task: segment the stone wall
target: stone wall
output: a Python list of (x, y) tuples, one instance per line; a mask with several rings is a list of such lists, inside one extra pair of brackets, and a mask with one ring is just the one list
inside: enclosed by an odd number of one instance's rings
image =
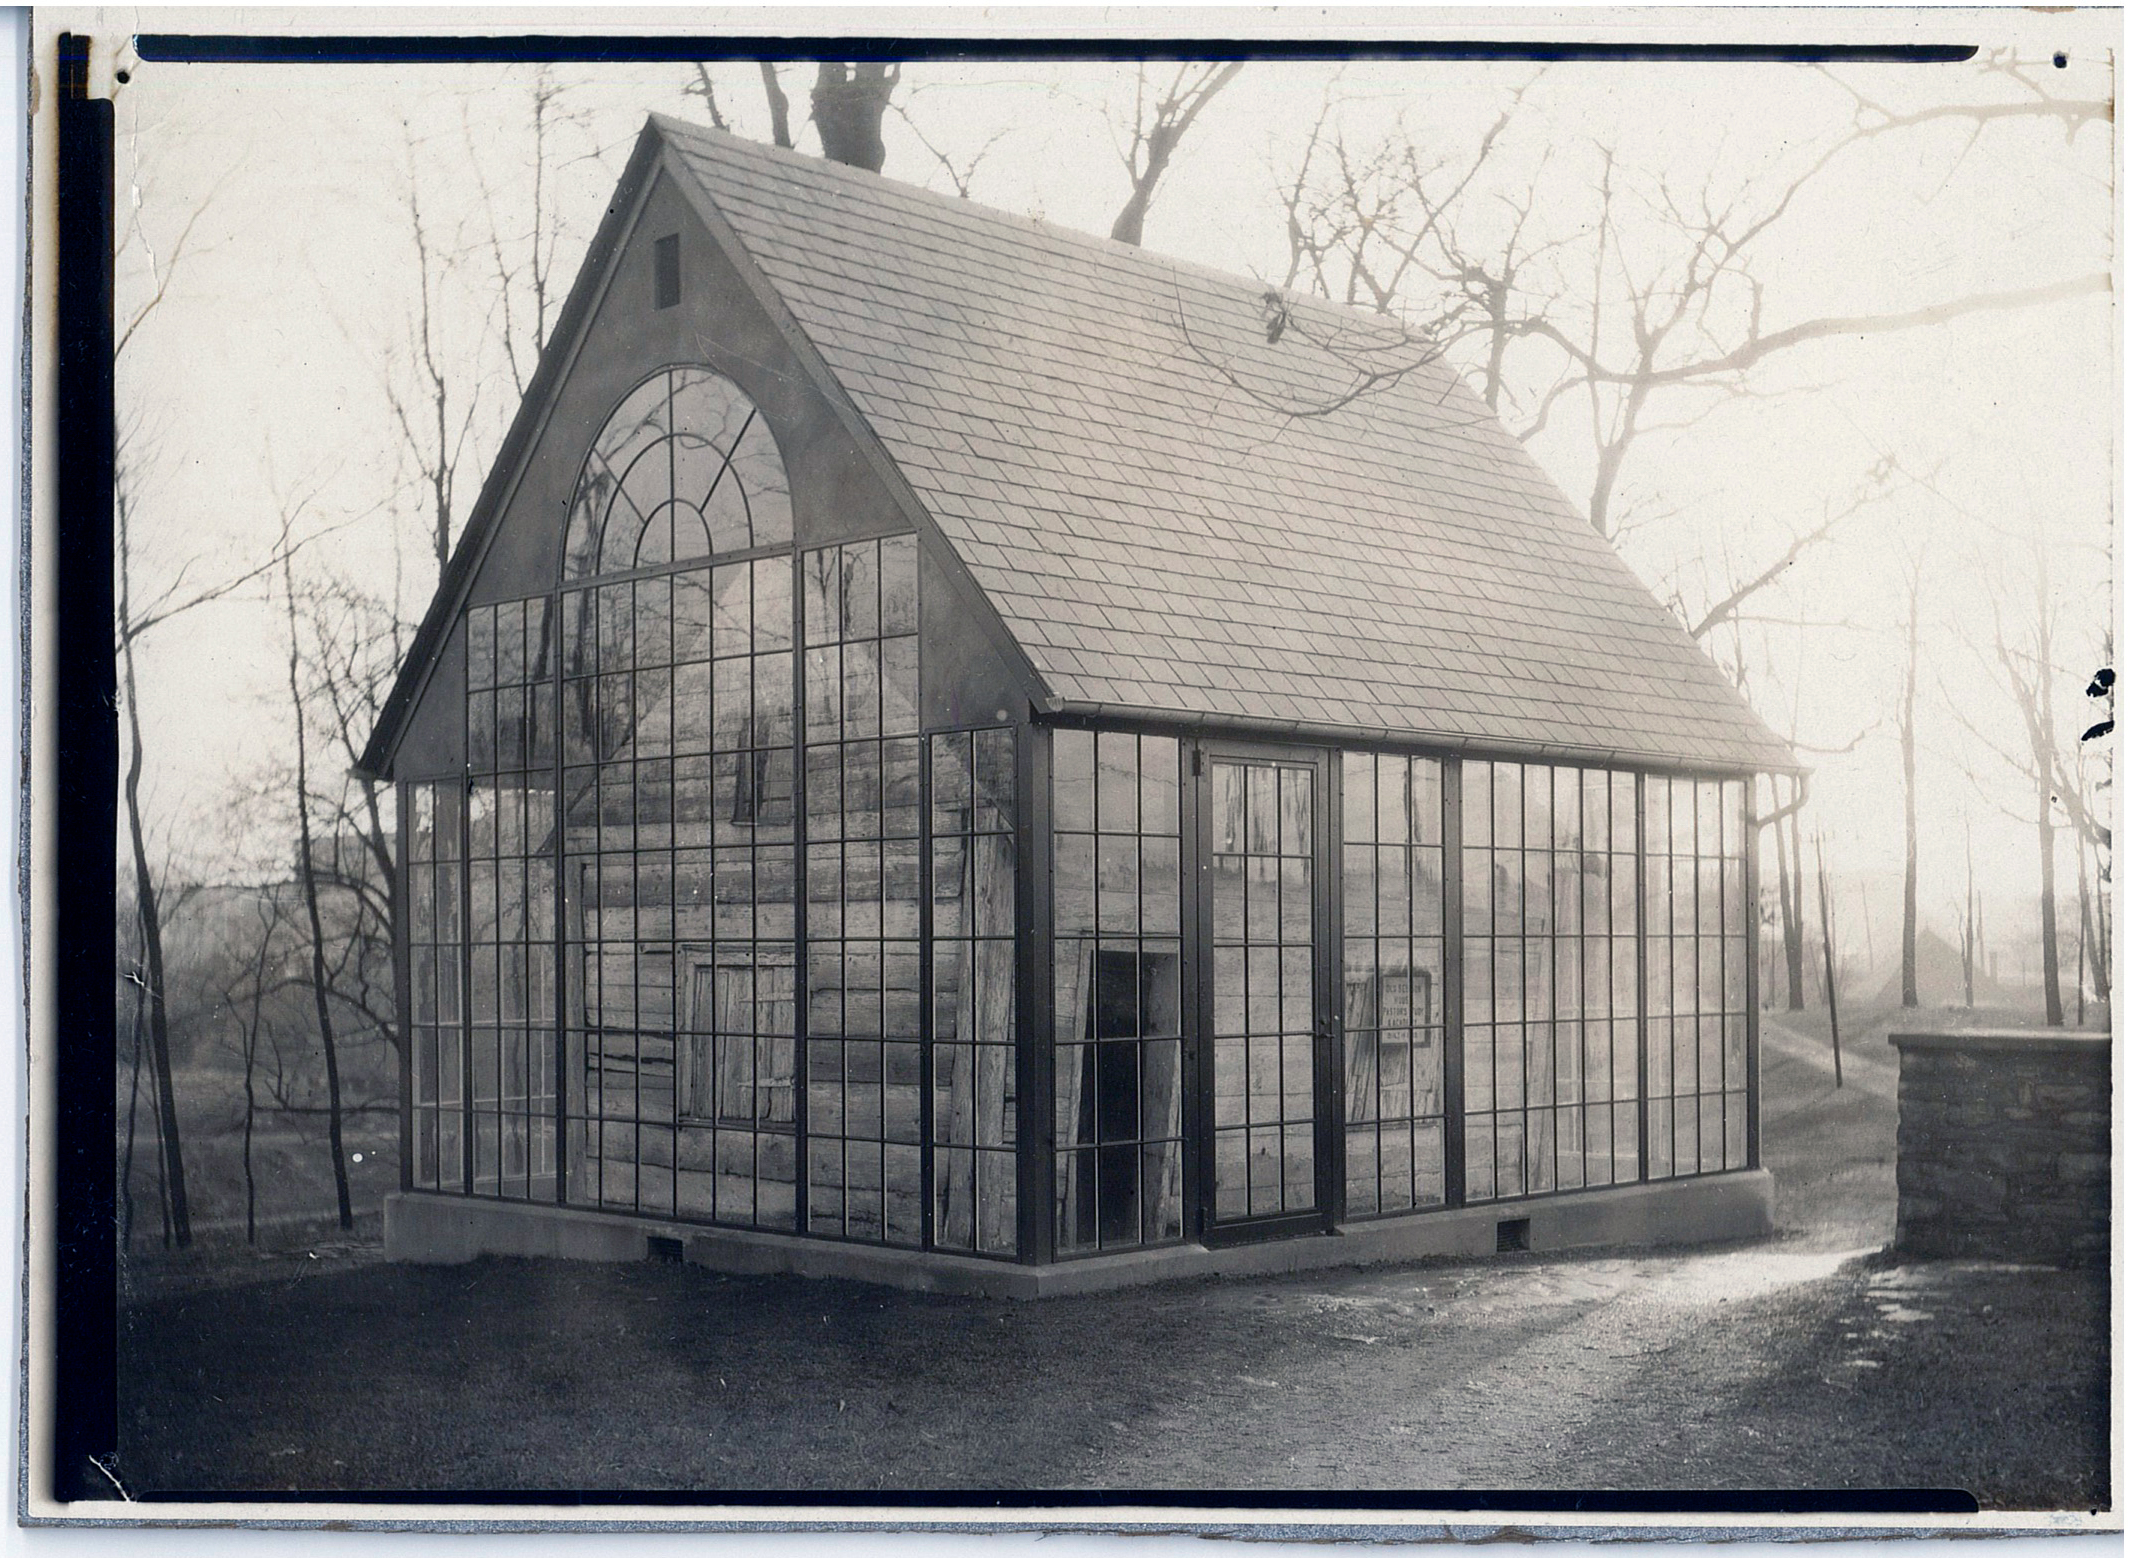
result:
[(2112, 1040), (2108, 1035), (2000, 1030), (1890, 1034), (1900, 1054), (1897, 1253), (1908, 1256), (1974, 1258), (2071, 1265), (2106, 1262), (2110, 1245)]

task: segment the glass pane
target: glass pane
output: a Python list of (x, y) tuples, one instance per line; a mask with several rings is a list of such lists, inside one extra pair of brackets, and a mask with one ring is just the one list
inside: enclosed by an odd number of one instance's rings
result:
[(976, 732), (973, 742), (975, 805), (972, 826), (979, 831), (1011, 830), (1016, 810), (1017, 777), (1015, 763), (1015, 735), (1011, 729), (993, 729)]
[(1094, 746), (1092, 733), (1078, 730), (1058, 730), (1053, 733), (1053, 756), (1054, 826), (1061, 830), (1092, 831), (1094, 824)]
[(917, 542), (913, 535), (884, 539), (880, 544), (880, 590), (881, 612), (880, 631), (887, 636), (916, 632), (918, 625)]
[(1348, 752), (1341, 755), (1342, 801), (1344, 838), (1355, 843), (1373, 840), (1376, 804), (1374, 769), (1377, 760), (1372, 754)]
[(1377, 836), (1384, 844), (1404, 844), (1411, 840), (1410, 762), (1404, 758), (1384, 757), (1378, 760), (1376, 808), (1377, 814)]
[(474, 689), (492, 687), (495, 683), (494, 609), (490, 607), (472, 607), (467, 612), (468, 687)]
[(1179, 743), (1172, 739), (1142, 736), (1139, 740), (1140, 783), (1140, 831), (1149, 834), (1171, 834), (1178, 830)]
[[(1481, 762), (1464, 762), (1461, 771), (1461, 829), (1463, 846), (1467, 852), (1489, 848), (1492, 840), (1492, 765)], [(1468, 880), (1475, 874), (1468, 866), (1465, 874)]]
[(1137, 737), (1103, 731), (1097, 738), (1097, 825), (1105, 832), (1132, 833), (1138, 829), (1137, 808), (1138, 762)]

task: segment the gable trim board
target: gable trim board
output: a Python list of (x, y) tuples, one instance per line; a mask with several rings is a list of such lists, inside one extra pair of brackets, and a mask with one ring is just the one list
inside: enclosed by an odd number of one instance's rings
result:
[[(1431, 359), (1330, 415), (1282, 418), (1250, 404), (1249, 373), (1334, 380), (1339, 366), (1254, 344), (1258, 284), (653, 115), (646, 125), (360, 766), (384, 776), (613, 280), (620, 259), (663, 173), (788, 346), (873, 476), (942, 564), (957, 603), (1026, 688), (1030, 715), (1050, 722), (1109, 721), (1668, 772), (1796, 772), (1798, 762), (1446, 364)], [(1381, 345), (1383, 322), (1315, 299), (1282, 298), (1304, 330)], [(1219, 365), (1169, 330), (1158, 299), (1174, 295), (1176, 325), (1231, 352)], [(1248, 332), (1186, 320), (1189, 306)]]

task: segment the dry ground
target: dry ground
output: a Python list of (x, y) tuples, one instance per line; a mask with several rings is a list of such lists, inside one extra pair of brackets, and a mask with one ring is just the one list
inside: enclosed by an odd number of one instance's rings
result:
[(627, 1489), (1080, 1489), (1965, 1488), (1996, 1508), (2096, 1507), (2106, 1503), (2107, 1307), (2103, 1280), (2028, 1268), (1893, 1266), (1872, 1254), (1891, 1235), (1893, 1071), (1881, 1024), (1850, 1043), (1843, 1090), (1833, 1090), (1822, 1037), (1768, 1025), (1766, 1138), (1784, 1232), (1769, 1244), (1643, 1256), (1544, 1257), (1168, 1285), (1116, 1295), (1025, 1304), (902, 1294), (845, 1283), (725, 1278), (688, 1267), (486, 1260), (461, 1268), (393, 1268), (352, 1244), (286, 1258), (145, 1273), (129, 1306), (122, 1364), (122, 1477), (141, 1490)]

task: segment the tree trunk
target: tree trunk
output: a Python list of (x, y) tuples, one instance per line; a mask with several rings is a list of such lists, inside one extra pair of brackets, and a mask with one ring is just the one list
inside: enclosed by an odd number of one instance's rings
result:
[(341, 1089), (335, 1039), (330, 1012), (322, 920), (315, 869), (315, 849), (308, 796), (306, 723), (299, 681), (300, 663), (292, 566), (284, 561), (289, 627), (289, 686), (295, 718), (296, 796), (299, 826), (299, 874), (310, 934), (311, 982), (328, 1083), (328, 1133), (340, 1226), (344, 1231), (353, 1228), (350, 1192), (343, 1146)]
[(793, 145), (789, 120), (789, 100), (782, 88), (774, 64), (765, 60), (760, 62), (760, 71), (770, 112), (774, 145), (789, 150)]
[(135, 1215), (132, 1181), (134, 1168), (138, 1108), (145, 1036), (144, 986), (136, 979), (135, 991), (131, 1077), (120, 1185), (120, 1220), (122, 1247), (130, 1251)]
[(2090, 921), (2090, 897), (2083, 841), (2076, 841), (2078, 907), (2077, 952), (2075, 979), (2075, 1019), (2078, 1026), (2083, 1027), (2086, 1019), (2086, 992), (2091, 946), (2088, 928)]
[(139, 793), (143, 759), (133, 647), (129, 636), (123, 642), (124, 694), (128, 717), (130, 751), (124, 789), (147, 985), (150, 1053), (155, 1079), (163, 1178), (168, 1194), (171, 1238), (180, 1249), (191, 1243), (188, 1202), (169, 1042), (162, 936), (157, 892), (149, 866)]
[[(1243, 68), (1242, 61), (1232, 61), (1202, 77), (1194, 86), (1185, 87), (1185, 73), (1180, 71), (1171, 95), (1156, 106), (1153, 125), (1146, 127), (1142, 116), (1135, 128), (1133, 155), (1126, 160), (1132, 175), (1132, 193), (1113, 224), (1110, 236), (1114, 240), (1138, 247), (1143, 241), (1144, 222), (1159, 183), (1171, 161), (1176, 148), (1200, 112)], [(1139, 83), (1144, 107), (1145, 77), (1143, 64)], [(1143, 145), (1144, 161), (1136, 155)], [(1138, 138), (1143, 127), (1143, 142)]]
[(2051, 796), (2045, 770), (2038, 797), (2037, 841), (2041, 859), (2041, 949), (2045, 1021), (2049, 1027), (2063, 1027), (2064, 1011), (2060, 987), (2060, 968), (2055, 876), (2054, 839), (2055, 828), (2050, 814)]
[[(1783, 877), (1783, 886), (1787, 895), (1784, 905), (1784, 932), (1787, 985), (1787, 1011), (1803, 1011), (1806, 1005), (1805, 976), (1805, 935), (1802, 917), (1802, 864), (1801, 835), (1797, 812), (1793, 811), (1788, 819), (1788, 868)], [(1782, 827), (1778, 825), (1778, 848), (1782, 837)]]
[(2112, 987), (2109, 873), (2099, 859), (2096, 847), (2096, 889), (2093, 896), (2094, 934), (2094, 974), (2096, 985), (2096, 997), (2103, 1026), (2112, 1030)]
[(1901, 955), (1902, 1007), (1910, 1010), (1919, 1006), (1917, 978), (1918, 862), (1915, 704), (1918, 661), (1918, 576), (1911, 581), (1907, 630), (1907, 651), (1899, 732), (1903, 776), (1904, 838), (1903, 909)]
[(1980, 953), (1980, 927), (1973, 872), (1971, 827), (1966, 838), (1966, 882), (1962, 928), (1962, 964), (1965, 1006), (1971, 1012), (1975, 1003), (1975, 972)]
[(1818, 900), (1821, 926), (1827, 1002), (1833, 1053), (1835, 1084), (1838, 1089), (1844, 1086), (1840, 1038), (1836, 963), (1833, 942), (1833, 916), (1824, 859), (1823, 840), (1816, 844), (1818, 855)]
[(842, 62), (821, 61), (812, 93), (812, 115), (827, 159), (879, 173), (885, 157), (882, 124), (893, 90), (899, 81), (899, 65), (862, 61), (847, 65)]

